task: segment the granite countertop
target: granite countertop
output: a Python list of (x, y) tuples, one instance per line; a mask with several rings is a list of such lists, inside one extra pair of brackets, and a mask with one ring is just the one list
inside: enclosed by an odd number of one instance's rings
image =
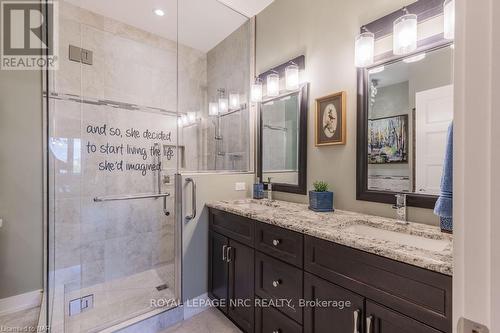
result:
[[(442, 233), (438, 227), (415, 223), (404, 225), (396, 224), (396, 220), (392, 219), (352, 212), (336, 210), (332, 213), (317, 213), (308, 209), (307, 205), (280, 201), (246, 199), (240, 200), (211, 202), (206, 206), (242, 216), (340, 244), (406, 263), (451, 276), (453, 271), (452, 242), (452, 235)], [(441, 249), (435, 250), (409, 245), (412, 240), (404, 240), (409, 234), (426, 238), (428, 242), (436, 244)], [(394, 232), (402, 233), (403, 235), (391, 233), (390, 237), (369, 236), (356, 226), (367, 226)]]

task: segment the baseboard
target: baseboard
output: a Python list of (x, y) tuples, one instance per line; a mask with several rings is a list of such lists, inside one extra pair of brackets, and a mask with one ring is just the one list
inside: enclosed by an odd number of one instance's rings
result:
[(37, 290), (22, 294), (21, 294), (6, 298), (0, 299), (0, 315), (3, 315), (24, 310), (30, 309), (35, 307), (40, 306), (42, 298), (42, 290)]
[(183, 305), (184, 315), (184, 320), (186, 320), (206, 310), (210, 307), (208, 302), (209, 298), (207, 293), (198, 296), (185, 302)]

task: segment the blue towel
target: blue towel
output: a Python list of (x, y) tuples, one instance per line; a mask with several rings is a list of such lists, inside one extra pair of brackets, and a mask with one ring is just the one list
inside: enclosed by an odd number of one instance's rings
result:
[(452, 207), (453, 199), (453, 123), (451, 123), (448, 129), (445, 157), (444, 161), (443, 172), (441, 182), (441, 193), (436, 203), (434, 210), (434, 214), (440, 216), (442, 220), (449, 220), (452, 218), (453, 206)]

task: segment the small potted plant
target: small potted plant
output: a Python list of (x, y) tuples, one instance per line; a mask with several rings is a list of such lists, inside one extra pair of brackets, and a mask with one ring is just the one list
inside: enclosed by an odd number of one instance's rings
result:
[(323, 181), (317, 181), (313, 183), (314, 190), (309, 191), (309, 209), (318, 212), (334, 212), (333, 203), (334, 193), (328, 190), (328, 184)]

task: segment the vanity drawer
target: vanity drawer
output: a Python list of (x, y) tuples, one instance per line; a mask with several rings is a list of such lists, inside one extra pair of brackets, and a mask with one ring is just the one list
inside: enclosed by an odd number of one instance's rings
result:
[(354, 290), (366, 297), (445, 332), (451, 331), (451, 302), (452, 292), (451, 277), (438, 273), (362, 251), (305, 235), (304, 264), (305, 270), (347, 289)]
[(303, 315), (302, 308), (299, 307), (299, 301), (303, 296), (303, 271), (295, 267), (272, 258), (259, 252), (255, 252), (255, 293), (262, 298), (267, 300), (288, 299), (292, 300), (292, 306), (285, 304), (277, 309), (296, 321), (302, 324)]
[(271, 333), (275, 332), (284, 333), (302, 333), (302, 327), (297, 323), (281, 313), (277, 309), (270, 307), (257, 307), (256, 310), (256, 322), (255, 333)]
[(210, 209), (210, 227), (215, 231), (248, 246), (253, 247), (254, 245), (255, 221), (241, 216), (221, 211), (214, 209)]
[(255, 248), (269, 255), (299, 267), (303, 267), (303, 235), (299, 233), (263, 223), (257, 221), (256, 225), (255, 244)]

